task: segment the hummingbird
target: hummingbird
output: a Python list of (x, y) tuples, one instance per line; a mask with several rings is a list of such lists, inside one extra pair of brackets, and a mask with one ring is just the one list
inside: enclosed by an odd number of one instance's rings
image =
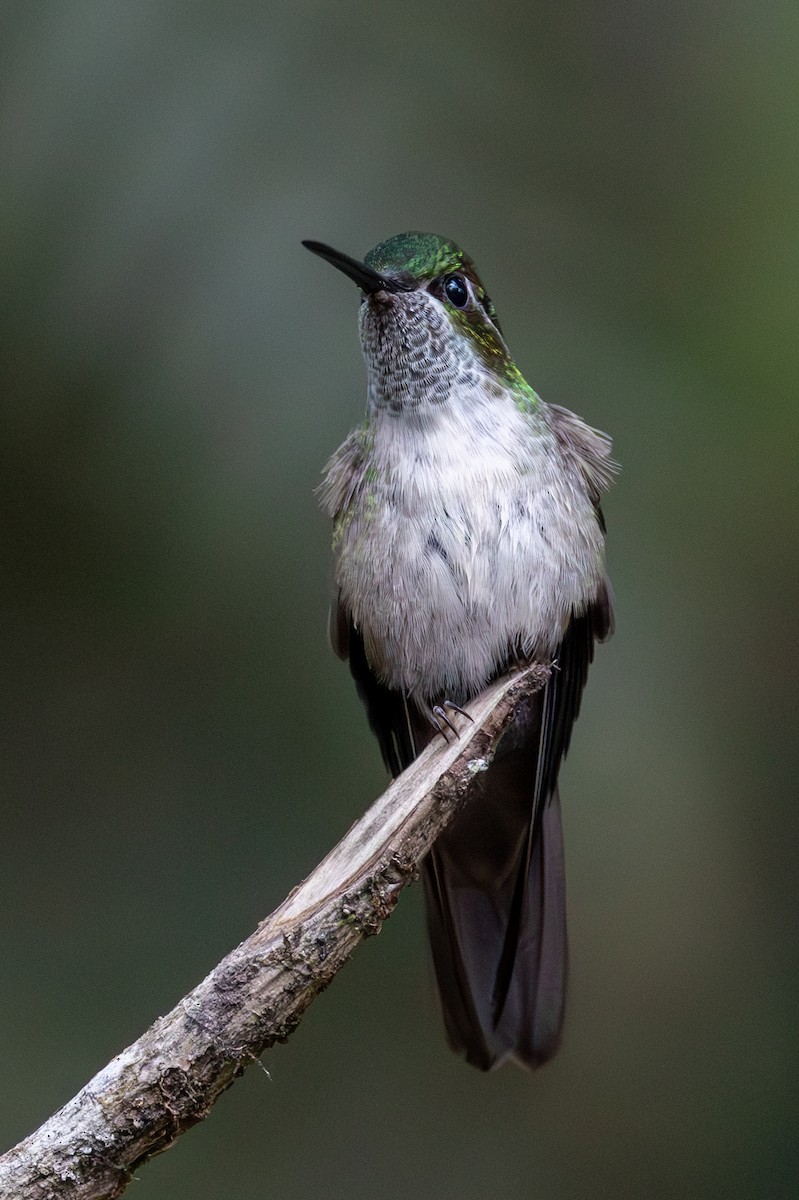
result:
[(473, 700), (492, 680), (517, 667), (536, 662), (552, 666), (546, 686), (523, 706), (473, 796), (437, 840), (422, 866), (429, 937), (449, 1045), (470, 1063), (487, 1071), (509, 1060), (531, 1069), (548, 1061), (560, 1045), (567, 979), (566, 897), (558, 771), (569, 744), (594, 646), (613, 630), (613, 599), (605, 565), (605, 525), (599, 502), (616, 475), (609, 438), (566, 409), (542, 400), (524, 378), (507, 348), (495, 309), (471, 260), (456, 243), (439, 235), (410, 232), (383, 241), (360, 261), (316, 241), (302, 244), (348, 276), (360, 288), (359, 330), (367, 376), (367, 415), (328, 462), (319, 496), (333, 523), (336, 591), (329, 624), (333, 649), (349, 666), (387, 768), (395, 778), (437, 734), (452, 735)]

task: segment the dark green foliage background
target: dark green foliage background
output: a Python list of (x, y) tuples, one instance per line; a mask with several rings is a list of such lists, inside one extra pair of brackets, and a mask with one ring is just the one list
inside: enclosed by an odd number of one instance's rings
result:
[(364, 390), (352, 287), (298, 245), (317, 237), (356, 255), (404, 228), (430, 229), (459, 239), (479, 263), (522, 371), (538, 390), (612, 433), (624, 474), (606, 506), (620, 632), (599, 655), (563, 778), (570, 885), (571, 1001), (564, 1050), (545, 1072), (478, 1075), (448, 1053), (436, 1009), (416, 890), (313, 1007), (295, 1036), (237, 1084), (206, 1123), (139, 1174), (142, 1199), (293, 1197), (792, 1197), (797, 1188), (796, 705), (798, 292), (797, 5), (733, 3), (374, 4), (78, 1), (0, 6), (2, 306), (2, 821), (0, 837), (0, 1137), (9, 1146), (33, 1128), (200, 978), (284, 896), (383, 787), (383, 771), (346, 672), (327, 650), (328, 530), (312, 496), (323, 462), (362, 413)]

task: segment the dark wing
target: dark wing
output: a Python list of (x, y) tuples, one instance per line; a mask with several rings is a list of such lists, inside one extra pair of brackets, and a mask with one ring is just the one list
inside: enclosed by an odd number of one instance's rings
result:
[(434, 730), (423, 721), (415, 708), (411, 709), (404, 695), (381, 684), (368, 665), (361, 635), (354, 625), (350, 615), (337, 596), (331, 609), (330, 622), (330, 638), (333, 649), (341, 659), (348, 662), (359, 695), (366, 709), (369, 724), (378, 741), (385, 765), (394, 779), (411, 763), (425, 745), (431, 740)]
[(545, 692), (545, 701), (540, 749), (538, 758), (540, 778), (536, 779), (535, 800), (536, 804), (554, 790), (561, 762), (568, 750), (573, 726), (579, 714), (582, 694), (594, 654), (595, 643), (604, 641), (612, 634), (614, 626), (613, 603), (610, 585), (606, 582), (586, 612), (579, 616), (573, 616), (556, 654), (555, 665)]
[(509, 915), (505, 946), (495, 986), (496, 1022), (513, 1044), (513, 1056), (530, 1067), (544, 1062), (557, 1050), (564, 1012), (567, 964), (565, 879), (558, 781), (560, 765), (570, 743), (596, 641), (605, 639), (612, 630), (612, 602), (605, 588), (583, 615), (573, 617), (558, 651), (556, 665), (544, 691), (526, 859), (521, 859), (513, 905)]

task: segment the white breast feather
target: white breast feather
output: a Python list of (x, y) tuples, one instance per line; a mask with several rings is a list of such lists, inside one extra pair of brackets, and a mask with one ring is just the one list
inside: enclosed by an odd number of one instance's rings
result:
[[(379, 413), (374, 416), (373, 439), (363, 463), (363, 479), (338, 546), (337, 578), (342, 600), (363, 636), (368, 661), (382, 682), (426, 700), (442, 694), (458, 703), (479, 691), (511, 653), (545, 659), (553, 654), (572, 612), (584, 611), (603, 581), (603, 538), (579, 457), (567, 452), (543, 415), (520, 412), (511, 394), (502, 399), (478, 394), (460, 398), (457, 413), (449, 403), (415, 416)], [(591, 437), (590, 429), (569, 413), (570, 419)]]

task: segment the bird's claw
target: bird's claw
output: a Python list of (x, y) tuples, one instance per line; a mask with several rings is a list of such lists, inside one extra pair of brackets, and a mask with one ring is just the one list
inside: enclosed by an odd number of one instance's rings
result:
[(434, 728), (448, 741), (447, 728), (454, 734), (455, 739), (459, 738), (459, 731), (447, 714), (447, 709), (464, 717), (473, 723), (471, 715), (460, 706), (449, 700), (444, 700), (439, 704), (434, 705), (430, 712), (430, 718)]

